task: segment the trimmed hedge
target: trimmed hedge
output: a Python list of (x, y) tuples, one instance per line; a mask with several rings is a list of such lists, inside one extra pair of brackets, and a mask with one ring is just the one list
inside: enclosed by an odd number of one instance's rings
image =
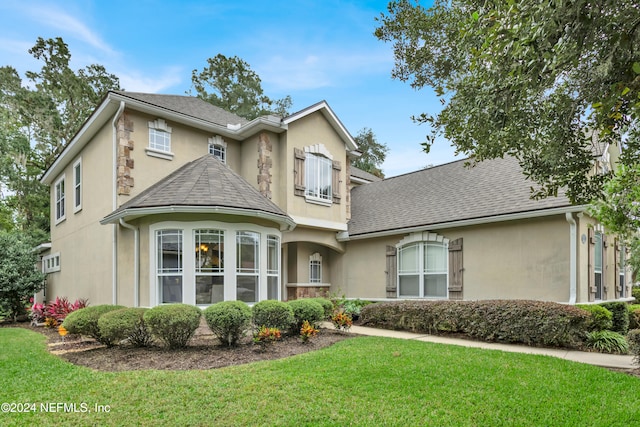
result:
[(125, 308), (124, 306), (116, 305), (98, 305), (83, 308), (72, 312), (67, 315), (62, 325), (69, 333), (89, 336), (95, 339), (99, 342), (108, 346), (115, 344), (110, 338), (102, 336), (98, 323), (100, 317), (109, 312)]
[(590, 316), (587, 312), (577, 307), (548, 302), (521, 300), (493, 300), (489, 301), (403, 301), (372, 304), (362, 307), (361, 316), (363, 324), (381, 328), (407, 330), (431, 334), (452, 332), (463, 333), (473, 338), (488, 341), (519, 343), (536, 346), (580, 347), (585, 336)]
[(208, 326), (217, 338), (223, 343), (230, 347), (236, 344), (240, 338), (251, 325), (251, 318), (252, 312), (250, 307), (245, 303), (241, 301), (225, 301), (211, 305), (204, 310), (204, 316)]
[(633, 287), (632, 288), (632, 297), (634, 297), (637, 303), (640, 303), (640, 286), (635, 286)]
[(612, 320), (613, 324), (611, 330), (623, 334), (627, 334), (629, 327), (629, 321), (628, 304), (624, 302), (607, 302), (600, 305), (607, 309), (612, 313)]
[(199, 308), (191, 305), (183, 304), (168, 304), (154, 307), (146, 311), (143, 316), (144, 321), (151, 333), (163, 342), (170, 348), (178, 348), (185, 347), (190, 338), (193, 336), (200, 323), (201, 312)]
[(334, 307), (334, 306), (330, 299), (318, 297), (316, 298), (309, 298), (309, 300), (311, 300), (315, 301), (320, 304), (323, 308), (324, 312), (324, 317), (325, 319), (329, 319), (333, 313)]
[(137, 347), (145, 347), (150, 345), (152, 341), (152, 337), (143, 319), (144, 313), (149, 309), (137, 307), (139, 308), (124, 308), (106, 313), (99, 318), (98, 323), (101, 335), (106, 338), (115, 343), (125, 340)]
[(324, 317), (324, 307), (317, 302), (311, 299), (299, 299), (287, 302), (292, 309), (294, 316), (294, 320), (292, 328), (293, 331), (299, 332), (304, 322), (307, 321), (312, 325), (317, 325)]
[(634, 305), (629, 305), (627, 308), (629, 312), (629, 329), (631, 330), (640, 328), (640, 304), (632, 304)]
[(634, 356), (634, 363), (640, 366), (640, 329), (633, 329), (628, 332), (627, 338), (629, 345), (629, 349), (630, 353)]
[(253, 323), (256, 328), (264, 326), (268, 328), (277, 328), (282, 331), (288, 330), (295, 321), (294, 313), (290, 305), (284, 302), (275, 300), (265, 300), (255, 304), (252, 309)]
[(590, 320), (588, 326), (588, 331), (594, 331), (611, 330), (613, 326), (613, 316), (611, 312), (607, 309), (600, 305), (592, 304), (586, 305), (578, 305), (576, 306), (590, 313)]

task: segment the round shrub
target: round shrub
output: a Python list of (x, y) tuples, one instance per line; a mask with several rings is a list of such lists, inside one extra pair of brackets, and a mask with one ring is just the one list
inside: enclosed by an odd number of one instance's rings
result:
[(151, 333), (148, 330), (143, 318), (144, 314), (148, 309), (146, 308), (124, 308), (106, 313), (99, 318), (98, 323), (101, 336), (115, 343), (122, 341), (126, 339), (132, 344), (137, 347), (145, 347), (150, 345), (152, 341)]
[(124, 308), (124, 306), (116, 305), (98, 305), (87, 307), (74, 311), (67, 315), (62, 325), (70, 334), (78, 334), (92, 337), (101, 343), (110, 346), (115, 343), (108, 338), (101, 335), (98, 323), (100, 317), (106, 313)]
[(329, 319), (333, 313), (334, 307), (333, 303), (329, 299), (325, 298), (311, 298), (310, 300), (316, 301), (318, 303), (323, 307), (324, 311), (324, 319)]
[(590, 318), (588, 324), (588, 331), (595, 331), (610, 330), (613, 325), (613, 316), (611, 312), (603, 306), (599, 305), (578, 305), (578, 307), (590, 313)]
[(624, 302), (608, 302), (601, 305), (612, 313), (612, 320), (613, 324), (611, 330), (619, 333), (624, 335), (628, 333), (629, 327), (629, 316), (627, 308), (628, 304)]
[(204, 310), (204, 316), (208, 326), (217, 338), (223, 343), (230, 347), (236, 344), (240, 338), (251, 325), (251, 308), (245, 303), (241, 301), (225, 301), (211, 305)]
[(640, 304), (634, 304), (628, 306), (629, 316), (629, 330), (637, 329), (640, 328)]
[(294, 322), (294, 314), (292, 308), (285, 302), (274, 300), (265, 300), (255, 304), (252, 309), (253, 323), (257, 328), (264, 326), (268, 328), (277, 328), (283, 331), (289, 329)]
[(312, 326), (323, 320), (324, 316), (324, 309), (319, 303), (311, 299), (301, 299), (297, 300), (293, 300), (288, 302), (294, 313), (294, 324), (293, 329), (299, 332), (304, 321), (308, 321)]
[(640, 365), (640, 329), (633, 329), (628, 332), (627, 337), (629, 345), (629, 350), (634, 357), (634, 363)]
[(154, 307), (146, 311), (143, 316), (144, 321), (151, 333), (163, 342), (170, 348), (178, 348), (185, 347), (188, 341), (193, 335), (198, 327), (200, 322), (201, 313), (200, 309), (194, 306), (185, 304), (171, 304)]

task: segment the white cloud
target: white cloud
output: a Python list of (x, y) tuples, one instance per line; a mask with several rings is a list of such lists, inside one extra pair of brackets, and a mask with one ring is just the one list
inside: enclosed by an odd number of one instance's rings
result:
[(428, 166), (435, 166), (453, 161), (463, 157), (455, 157), (453, 148), (449, 146), (436, 147), (434, 146), (429, 154), (425, 154), (419, 144), (415, 144), (415, 146), (398, 150), (391, 149), (382, 165), (382, 169), (386, 177), (390, 177), (399, 175), (423, 169)]
[(160, 93), (169, 88), (182, 82), (182, 76), (184, 73), (181, 67), (169, 67), (153, 75), (144, 75), (139, 72), (123, 71), (116, 70), (115, 74), (119, 76), (121, 86), (127, 90), (133, 92)]

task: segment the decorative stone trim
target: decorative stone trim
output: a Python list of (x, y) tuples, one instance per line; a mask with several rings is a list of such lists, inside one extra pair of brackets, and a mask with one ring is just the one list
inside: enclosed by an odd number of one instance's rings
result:
[(327, 297), (330, 292), (330, 284), (317, 284), (287, 284), (287, 300), (293, 300), (297, 299), (308, 298)]
[(134, 186), (134, 179), (131, 175), (131, 172), (134, 168), (134, 161), (131, 157), (130, 153), (134, 148), (134, 142), (131, 138), (131, 134), (134, 129), (133, 121), (128, 117), (127, 113), (123, 113), (118, 120), (117, 127), (117, 141), (118, 145), (117, 160), (117, 181), (118, 195), (129, 195), (132, 187)]
[(258, 135), (258, 162), (257, 160), (258, 173), (257, 177), (258, 189), (262, 195), (270, 199), (272, 198), (272, 193), (270, 187), (272, 180), (271, 167), (272, 169), (272, 161), (271, 157), (272, 149), (272, 144), (269, 137), (266, 133), (263, 132)]

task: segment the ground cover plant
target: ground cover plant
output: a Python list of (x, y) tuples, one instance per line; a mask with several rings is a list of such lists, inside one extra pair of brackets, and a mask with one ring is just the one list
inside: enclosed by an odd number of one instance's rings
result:
[[(77, 412), (60, 410), (54, 413), (37, 410), (26, 413), (0, 413), (0, 423), (5, 426), (40, 425), (44, 426), (109, 425), (349, 425), (420, 425), (491, 426), (536, 425), (624, 426), (640, 424), (640, 382), (638, 378), (596, 367), (543, 356), (510, 353), (387, 338), (361, 337), (345, 340), (321, 350), (283, 359), (212, 370), (101, 372), (75, 366), (47, 352), (43, 335), (21, 328), (0, 328), (0, 402), (45, 402), (76, 404)], [(89, 409), (83, 413), (81, 403)]]

